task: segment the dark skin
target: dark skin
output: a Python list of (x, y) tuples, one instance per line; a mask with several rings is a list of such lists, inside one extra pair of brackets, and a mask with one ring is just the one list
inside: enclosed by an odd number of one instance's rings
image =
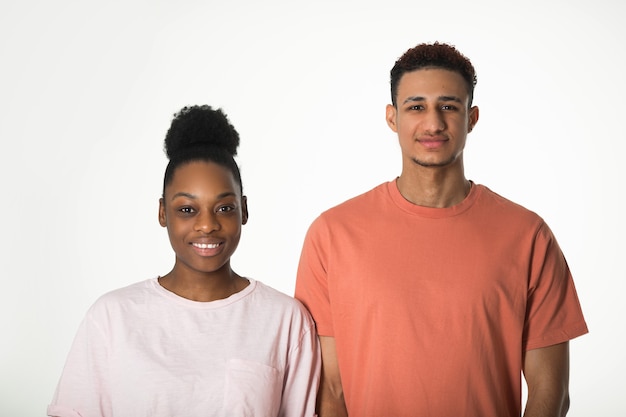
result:
[(348, 415), (345, 403), (341, 381), (337, 359), (335, 341), (334, 337), (320, 336), (319, 338), (322, 355), (322, 368), (321, 377), (317, 400), (317, 412), (319, 417), (347, 417)]
[[(468, 134), (478, 122), (479, 112), (477, 107), (469, 107), (469, 93), (462, 77), (456, 72), (438, 68), (427, 68), (407, 73), (400, 79), (396, 99), (397, 107), (390, 104), (386, 109), (386, 122), (398, 136), (402, 157), (402, 172), (397, 181), (398, 188), (405, 199), (417, 205), (438, 208), (450, 207), (462, 201), (468, 195), (471, 185), (464, 175), (463, 152)], [(528, 398), (524, 417), (564, 417), (569, 407), (568, 381), (569, 377), (569, 357), (568, 342), (525, 352), (522, 366), (528, 389)], [(334, 338), (320, 336), (322, 359), (322, 376), (318, 397), (318, 417), (343, 417), (347, 415), (337, 358)]]
[(192, 300), (205, 302), (223, 299), (242, 290), (248, 285), (249, 281), (235, 273), (230, 266), (230, 258), (239, 243), (241, 226), (247, 222), (248, 215), (246, 197), (241, 195), (240, 187), (229, 170), (221, 165), (209, 162), (196, 161), (178, 167), (159, 202), (159, 223), (167, 229), (171, 244), (176, 256), (174, 267), (169, 273), (159, 278), (160, 285), (179, 296)]
[(544, 348), (531, 350), (525, 353), (523, 364), (523, 372), (528, 385), (528, 399), (525, 411), (524, 417), (540, 417), (544, 416), (565, 417), (569, 408), (569, 342), (558, 344)]

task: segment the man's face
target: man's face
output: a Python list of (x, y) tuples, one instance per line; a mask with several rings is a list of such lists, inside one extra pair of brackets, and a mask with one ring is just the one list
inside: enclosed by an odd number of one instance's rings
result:
[(424, 167), (446, 167), (456, 164), (462, 164), (462, 155), (466, 140), (467, 133), (471, 131), (478, 119), (478, 107), (468, 108), (469, 96), (465, 82), (460, 73), (438, 68), (426, 68), (404, 74), (399, 82), (396, 101), (397, 107), (388, 104), (386, 111), (386, 119), (389, 126), (398, 136), (405, 168), (415, 164)]

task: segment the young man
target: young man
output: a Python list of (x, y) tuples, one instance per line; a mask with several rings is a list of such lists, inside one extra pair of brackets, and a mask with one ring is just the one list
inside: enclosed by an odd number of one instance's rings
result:
[(304, 243), (296, 286), (296, 296), (309, 308), (316, 322), (322, 348), (322, 380), (318, 396), (318, 416), (425, 416), (438, 417), (461, 416), (502, 417), (521, 415), (521, 372), (529, 385), (525, 416), (565, 416), (569, 406), (568, 385), (569, 370), (568, 341), (587, 332), (569, 269), (552, 232), (538, 215), (465, 178), (462, 158), (467, 136), (479, 119), (479, 108), (472, 105), (476, 76), (470, 61), (449, 44), (421, 44), (404, 53), (391, 70), (392, 104), (385, 109), (388, 126), (398, 135), (402, 158), (402, 175), (321, 214), (311, 225)]

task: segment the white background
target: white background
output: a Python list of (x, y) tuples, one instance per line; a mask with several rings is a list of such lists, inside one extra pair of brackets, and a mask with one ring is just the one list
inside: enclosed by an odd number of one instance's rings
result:
[(292, 295), (301, 243), (308, 225), (321, 211), (400, 174), (400, 156), (395, 136), (384, 123), (384, 109), (389, 100), (388, 73), (395, 60), (414, 44), (437, 40), (452, 43), (473, 60), (479, 79), (474, 102), (481, 107), (480, 121), (469, 137), (465, 158), (468, 177), (541, 214), (556, 234), (572, 270), (591, 333), (572, 342), (571, 416), (625, 416), (626, 338), (624, 180), (626, 73), (626, 6), (618, 0), (570, 1), (332, 1), (102, 1), (4, 1), (0, 18), (0, 181), (2, 230), (0, 240), (0, 416), (42, 416), (52, 396), (76, 328), (90, 304), (104, 292), (170, 271), (174, 259), (165, 231), (157, 224), (157, 206), (166, 161), (161, 145), (173, 114), (186, 104), (207, 104), (223, 108), (241, 135), (240, 164), (251, 216), (233, 260), (234, 269)]

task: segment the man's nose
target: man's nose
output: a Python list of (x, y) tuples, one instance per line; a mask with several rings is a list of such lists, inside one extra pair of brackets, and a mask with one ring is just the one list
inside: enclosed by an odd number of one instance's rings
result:
[(424, 122), (424, 127), (426, 131), (432, 133), (436, 133), (440, 132), (445, 129), (445, 121), (442, 112), (438, 109), (431, 109), (426, 112)]

